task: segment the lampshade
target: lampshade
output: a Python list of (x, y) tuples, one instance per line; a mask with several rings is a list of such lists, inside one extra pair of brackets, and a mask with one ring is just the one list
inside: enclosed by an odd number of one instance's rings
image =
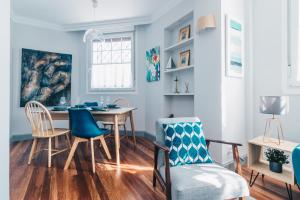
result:
[(286, 115), (289, 111), (289, 97), (287, 96), (261, 96), (260, 99), (260, 113), (267, 114), (282, 115)]
[(210, 28), (214, 28), (216, 27), (216, 23), (214, 15), (206, 15), (208, 16), (203, 16), (198, 19), (197, 24), (197, 28), (198, 32), (199, 32), (205, 29)]

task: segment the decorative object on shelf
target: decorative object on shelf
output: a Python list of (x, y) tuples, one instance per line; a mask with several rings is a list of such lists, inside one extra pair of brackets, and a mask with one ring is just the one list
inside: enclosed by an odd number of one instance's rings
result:
[(173, 57), (170, 57), (166, 66), (165, 69), (172, 69), (176, 68), (176, 66), (172, 58)]
[[(83, 42), (85, 43), (88, 41), (86, 40), (90, 40), (97, 39), (99, 41), (103, 41), (103, 36), (102, 32), (101, 32), (98, 30), (94, 28), (91, 28), (87, 30), (86, 31), (83, 37)], [(93, 11), (93, 15), (94, 21), (96, 21), (95, 12), (95, 10), (98, 6), (98, 0), (92, 0)]]
[(189, 26), (186, 26), (180, 29), (179, 36), (179, 42), (183, 41), (190, 38), (190, 33), (191, 25), (187, 25)]
[(275, 124), (275, 128), (277, 129), (278, 144), (282, 143), (281, 142), (281, 138), (283, 141), (284, 137), (280, 120), (277, 118), (275, 118), (275, 115), (286, 115), (289, 111), (289, 97), (287, 96), (261, 96), (260, 99), (260, 113), (267, 114), (272, 114), (272, 118), (267, 119), (266, 122), (265, 126), (264, 139), (263, 137), (264, 142), (268, 142), (267, 137), (270, 138), (271, 136), (271, 128), (272, 124)]
[(272, 172), (281, 173), (282, 173), (282, 165), (285, 164), (289, 164), (288, 158), (289, 156), (284, 154), (284, 151), (281, 151), (277, 149), (274, 149), (268, 148), (265, 153), (265, 155), (267, 159), (268, 162), (269, 160), (269, 168)]
[(190, 93), (189, 90), (189, 82), (185, 82), (185, 93)]
[(147, 65), (146, 78), (148, 82), (159, 81), (160, 79), (160, 47), (156, 47), (154, 48), (153, 48), (148, 51), (146, 51), (146, 57)]
[(204, 30), (207, 29), (211, 29), (216, 28), (216, 25), (215, 16), (211, 14), (212, 15), (203, 16), (198, 19), (197, 24), (197, 32), (199, 33)]
[(226, 75), (232, 77), (240, 77), (240, 78), (244, 76), (244, 28), (243, 24), (239, 21), (228, 16), (226, 16)]
[(70, 105), (71, 97), (71, 79), (72, 59), (72, 55), (66, 54), (56, 53), (22, 48), (22, 59), (21, 72), (22, 70), (21, 82), (20, 106), (24, 107), (27, 102), (34, 100), (39, 102), (46, 106), (55, 106), (60, 105), (61, 97), (65, 97), (65, 105)]
[(186, 67), (190, 65), (190, 50), (188, 50), (186, 51), (180, 52), (179, 57), (179, 62), (178, 66), (181, 67)]
[(175, 83), (175, 93), (178, 94), (180, 93), (178, 85), (179, 80), (177, 76), (176, 77), (175, 81), (174, 79)]

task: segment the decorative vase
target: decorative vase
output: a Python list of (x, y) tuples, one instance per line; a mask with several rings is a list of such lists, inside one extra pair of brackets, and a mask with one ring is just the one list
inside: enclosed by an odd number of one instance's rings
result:
[(282, 164), (281, 163), (273, 162), (269, 162), (269, 167), (270, 171), (278, 173), (282, 173)]

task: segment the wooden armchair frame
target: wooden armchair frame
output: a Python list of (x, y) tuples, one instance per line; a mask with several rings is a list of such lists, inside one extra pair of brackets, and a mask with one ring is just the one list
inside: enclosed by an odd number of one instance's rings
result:
[[(172, 199), (171, 194), (171, 183), (170, 170), (169, 155), (169, 151), (168, 147), (155, 141), (153, 142), (155, 147), (154, 152), (154, 160), (153, 181), (153, 187), (157, 187), (156, 186), (157, 179), (162, 188), (166, 195), (166, 200), (170, 200)], [(215, 143), (231, 145), (232, 147), (233, 154), (233, 158), (235, 163), (235, 172), (240, 175), (242, 175), (242, 171), (240, 161), (238, 149), (238, 146), (242, 146), (242, 144), (223, 141), (206, 139), (207, 148), (209, 149), (210, 142), (211, 143)], [(165, 171), (165, 180), (163, 179), (161, 174), (160, 173), (158, 167), (158, 154), (160, 150), (163, 151), (164, 155)], [(242, 199), (246, 199), (243, 197), (239, 198)]]

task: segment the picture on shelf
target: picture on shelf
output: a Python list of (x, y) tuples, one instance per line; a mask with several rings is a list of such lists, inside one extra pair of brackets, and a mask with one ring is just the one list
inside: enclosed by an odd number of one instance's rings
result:
[(186, 26), (180, 29), (179, 36), (179, 42), (180, 42), (182, 41), (190, 38), (190, 32), (191, 26), (189, 25), (187, 26)]
[(146, 54), (147, 67), (146, 74), (146, 78), (148, 82), (159, 81), (160, 79), (160, 47), (156, 47), (146, 51)]
[(180, 52), (179, 58), (179, 62), (178, 66), (181, 67), (186, 67), (190, 65), (190, 50), (188, 50), (186, 51)]
[(232, 18), (228, 16), (226, 16), (226, 75), (232, 77), (243, 77), (244, 75), (244, 45), (243, 36), (244, 32), (243, 28), (243, 24), (237, 20)]

